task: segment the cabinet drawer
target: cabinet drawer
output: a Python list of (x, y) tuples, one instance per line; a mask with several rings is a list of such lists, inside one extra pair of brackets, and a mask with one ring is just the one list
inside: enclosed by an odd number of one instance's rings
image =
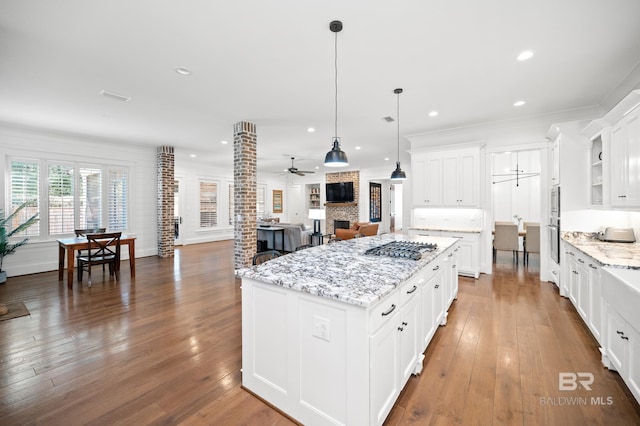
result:
[(370, 324), (371, 328), (370, 332), (373, 333), (386, 322), (400, 311), (400, 299), (398, 290), (394, 292), (380, 302), (371, 310), (370, 317)]
[(410, 279), (405, 283), (401, 285), (399, 289), (400, 301), (400, 306), (404, 306), (407, 302), (417, 295), (419, 291), (425, 280), (422, 274), (418, 274)]

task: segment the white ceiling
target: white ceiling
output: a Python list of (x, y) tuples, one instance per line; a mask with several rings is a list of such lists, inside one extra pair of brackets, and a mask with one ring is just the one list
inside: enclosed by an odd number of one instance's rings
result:
[[(386, 123), (381, 117), (396, 117), (396, 87), (401, 87), (401, 136), (496, 121), (518, 119), (603, 104), (640, 63), (640, 1), (636, 0), (431, 0), (335, 0), (313, 1), (289, 0), (182, 1), (160, 0), (1, 0), (0, 5), (0, 122), (138, 144), (175, 146), (178, 159), (188, 159), (189, 153), (215, 167), (232, 165), (232, 123), (244, 120), (257, 123), (260, 170), (278, 172), (290, 166), (289, 156), (301, 157), (298, 168), (320, 167), (334, 135), (334, 35), (327, 27), (335, 18), (344, 22), (344, 30), (338, 35), (338, 132), (353, 168), (387, 166), (392, 172), (396, 155), (396, 123)], [(99, 96), (102, 89), (133, 97), (126, 103)], [(536, 54), (527, 62), (518, 62), (515, 57), (527, 48)], [(176, 67), (188, 67), (193, 74), (185, 77), (175, 72)], [(516, 109), (512, 104), (522, 98), (527, 104)], [(441, 113), (433, 119), (427, 115), (432, 109)], [(401, 150), (406, 150), (410, 144), (402, 137)]]

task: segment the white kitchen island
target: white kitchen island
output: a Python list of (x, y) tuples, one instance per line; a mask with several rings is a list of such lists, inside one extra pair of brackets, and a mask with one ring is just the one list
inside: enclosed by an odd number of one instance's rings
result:
[[(376, 237), (360, 238), (312, 248), (288, 254), (257, 266), (237, 271), (242, 278), (242, 386), (299, 422), (310, 425), (378, 425), (383, 423), (411, 374), (421, 372), (423, 353), (439, 325), (446, 324), (447, 311), (457, 294), (457, 239), (450, 238), (387, 235)], [(437, 243), (438, 249), (416, 260), (364, 255), (366, 250), (395, 240)]]

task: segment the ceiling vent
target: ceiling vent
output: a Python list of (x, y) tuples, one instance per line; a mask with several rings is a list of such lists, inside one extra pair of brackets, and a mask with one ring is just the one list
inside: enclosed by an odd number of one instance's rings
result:
[(388, 116), (381, 118), (388, 123), (394, 122), (395, 121), (394, 118), (390, 117), (391, 116)]
[(109, 91), (105, 90), (100, 90), (99, 94), (105, 97), (121, 101), (123, 102), (127, 102), (131, 100), (133, 98), (121, 95), (114, 92)]

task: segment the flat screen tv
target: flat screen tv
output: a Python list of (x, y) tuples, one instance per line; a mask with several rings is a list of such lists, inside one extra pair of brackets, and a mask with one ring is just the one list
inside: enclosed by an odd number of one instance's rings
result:
[(353, 182), (342, 182), (338, 183), (326, 183), (326, 201), (330, 203), (336, 203), (353, 202), (354, 200)]

